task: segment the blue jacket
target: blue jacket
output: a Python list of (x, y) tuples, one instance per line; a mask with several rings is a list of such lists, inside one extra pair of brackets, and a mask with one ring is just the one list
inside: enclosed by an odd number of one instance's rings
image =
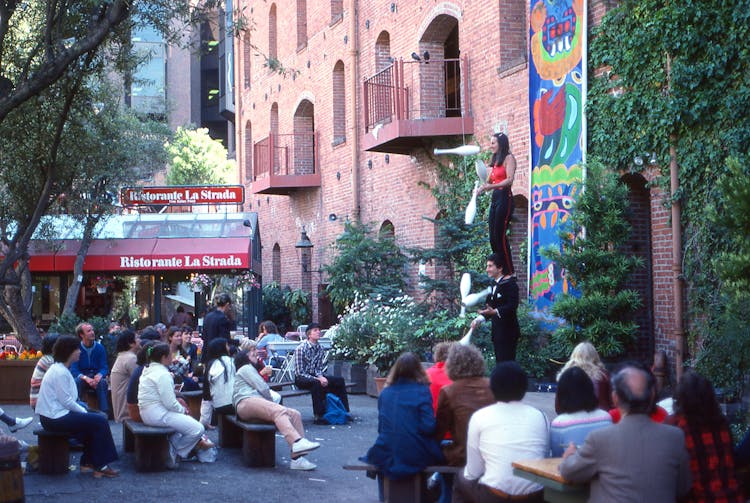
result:
[(98, 342), (94, 342), (90, 357), (82, 343), (80, 356), (78, 361), (71, 364), (70, 371), (74, 379), (78, 379), (81, 374), (91, 377), (97, 374), (101, 374), (105, 378), (109, 371), (106, 351), (103, 345)]
[(427, 466), (445, 463), (440, 447), (434, 437), (436, 424), (429, 386), (411, 381), (400, 381), (382, 390), (378, 400), (378, 412), (379, 416), (378, 435), (375, 443), (361, 460), (376, 466), (390, 479), (399, 479), (420, 472)]

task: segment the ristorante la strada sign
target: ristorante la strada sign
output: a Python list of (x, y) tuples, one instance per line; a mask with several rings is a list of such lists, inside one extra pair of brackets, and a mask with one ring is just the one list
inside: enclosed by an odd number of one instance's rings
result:
[(131, 255), (119, 257), (119, 267), (122, 270), (145, 269), (162, 270), (169, 270), (181, 268), (243, 268), (248, 266), (247, 262), (238, 256), (230, 254), (205, 254), (203, 255), (195, 255), (165, 256), (159, 257)]
[(244, 187), (240, 185), (215, 185), (213, 186), (164, 186), (126, 187), (122, 188), (120, 195), (122, 205), (127, 206), (160, 205), (190, 205), (213, 204), (244, 204)]

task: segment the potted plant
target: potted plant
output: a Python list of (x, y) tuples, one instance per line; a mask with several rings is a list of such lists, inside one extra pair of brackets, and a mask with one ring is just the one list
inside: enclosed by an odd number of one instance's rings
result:
[(103, 276), (97, 276), (94, 280), (94, 284), (99, 294), (104, 294), (106, 293), (111, 281), (110, 278)]
[(255, 288), (259, 288), (261, 287), (260, 283), (256, 274), (248, 270), (243, 272), (244, 273), (236, 278), (235, 287), (237, 288), (241, 288), (245, 291), (249, 291)]
[(203, 292), (205, 288), (210, 288), (212, 284), (212, 280), (208, 275), (204, 274), (197, 274), (192, 276), (189, 282), (191, 288), (194, 292), (198, 293)]

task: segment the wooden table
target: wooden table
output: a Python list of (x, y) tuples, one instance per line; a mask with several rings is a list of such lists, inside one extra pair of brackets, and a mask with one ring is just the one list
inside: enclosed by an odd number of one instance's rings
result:
[(587, 501), (589, 496), (589, 488), (587, 484), (575, 484), (567, 481), (560, 475), (559, 467), (562, 457), (512, 462), (514, 475), (534, 482), (544, 486), (544, 498), (547, 503), (582, 503)]

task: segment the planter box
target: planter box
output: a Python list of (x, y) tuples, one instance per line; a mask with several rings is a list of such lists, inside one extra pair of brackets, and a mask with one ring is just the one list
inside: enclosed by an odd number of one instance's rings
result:
[(30, 379), (34, 369), (38, 360), (0, 360), (0, 403), (10, 404), (13, 403), (29, 403), (29, 397)]

